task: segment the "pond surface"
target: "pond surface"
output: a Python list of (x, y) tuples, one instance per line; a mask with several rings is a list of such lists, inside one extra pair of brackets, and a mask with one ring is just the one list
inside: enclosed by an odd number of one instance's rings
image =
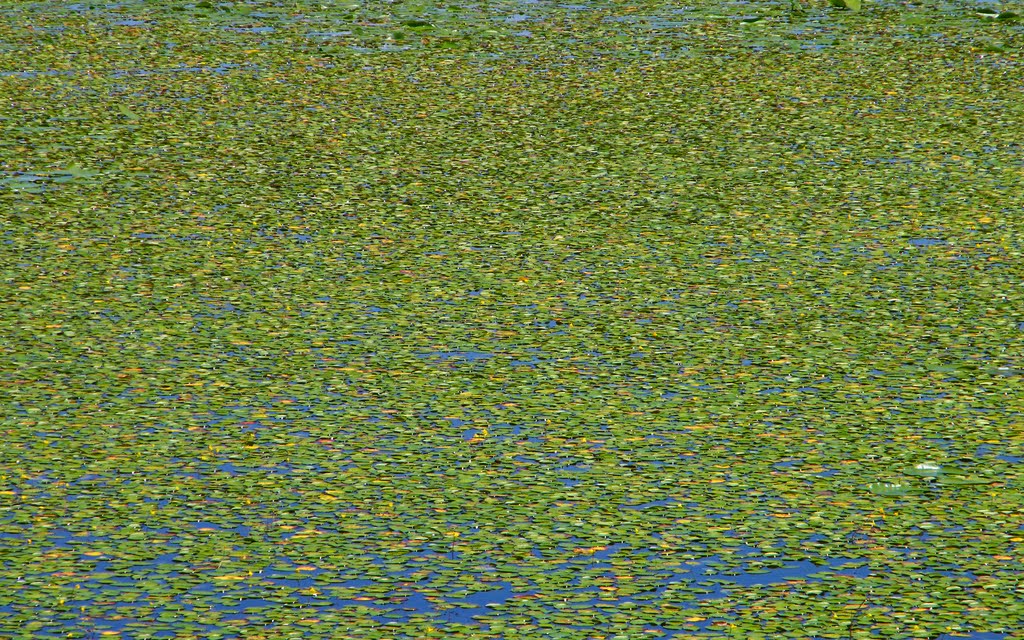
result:
[(0, 268), (4, 277), (0, 426), (0, 637), (355, 638), (1020, 638), (1024, 573), (1022, 191), (1021, 6), (988, 2), (869, 2), (856, 12), (818, 2), (377, 2), (0, 2), (0, 199)]

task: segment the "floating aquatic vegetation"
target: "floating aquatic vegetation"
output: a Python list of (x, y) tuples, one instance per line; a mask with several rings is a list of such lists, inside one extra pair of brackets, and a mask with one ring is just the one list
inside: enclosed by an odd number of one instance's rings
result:
[(616, 3), (490, 2), (478, 3), (148, 2), (107, 3), (0, 2), (0, 205), (0, 266), (5, 286), (0, 321), (0, 432), (0, 637), (354, 637), (358, 638), (845, 637), (903, 638), (1011, 634), (1021, 627), (1021, 407), (1022, 269), (1019, 26), (953, 3), (866, 2), (856, 13), (816, 3)]

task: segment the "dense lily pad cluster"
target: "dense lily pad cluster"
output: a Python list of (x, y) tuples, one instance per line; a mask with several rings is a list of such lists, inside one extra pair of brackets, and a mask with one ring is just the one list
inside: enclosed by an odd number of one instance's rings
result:
[(0, 318), (0, 638), (254, 638), (1019, 638), (1024, 624), (1024, 417), (1024, 311), (1022, 30), (1016, 19), (987, 19), (967, 3), (831, 3), (481, 2), (0, 2), (0, 266), (5, 290)]

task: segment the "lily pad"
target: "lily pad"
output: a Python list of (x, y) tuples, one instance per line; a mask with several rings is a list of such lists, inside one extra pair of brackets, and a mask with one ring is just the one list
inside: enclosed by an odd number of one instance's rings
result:
[(830, 4), (835, 7), (857, 11), (861, 9), (862, 4), (861, 0), (829, 0)]
[(926, 478), (937, 478), (946, 475), (955, 475), (965, 473), (959, 466), (941, 464), (934, 462), (922, 462), (903, 470), (908, 475)]
[(909, 495), (915, 492), (913, 488), (908, 485), (899, 483), (874, 483), (867, 485), (867, 489), (874, 494), (883, 496), (898, 497)]

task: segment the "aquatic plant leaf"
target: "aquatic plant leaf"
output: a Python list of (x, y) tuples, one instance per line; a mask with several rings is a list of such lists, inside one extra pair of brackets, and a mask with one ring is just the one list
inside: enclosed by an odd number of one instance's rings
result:
[(875, 494), (885, 496), (891, 496), (895, 497), (908, 495), (914, 492), (911, 487), (905, 484), (895, 483), (873, 483), (866, 486), (868, 490)]

